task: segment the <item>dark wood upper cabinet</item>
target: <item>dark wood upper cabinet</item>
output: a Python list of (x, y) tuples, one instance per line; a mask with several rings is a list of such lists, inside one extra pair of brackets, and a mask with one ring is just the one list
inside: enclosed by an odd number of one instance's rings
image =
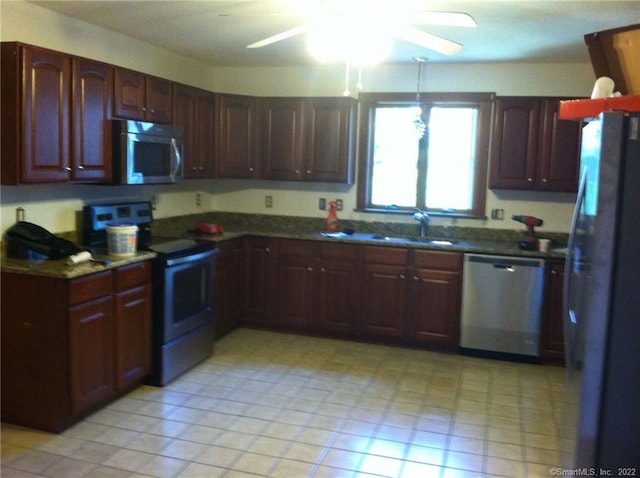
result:
[(262, 176), (267, 179), (292, 180), (300, 180), (304, 178), (303, 163), (302, 157), (304, 136), (303, 123), (304, 101), (299, 98), (270, 98), (265, 100), (263, 121), (264, 137), (262, 163), (263, 167)]
[(536, 150), (538, 137), (540, 116), (540, 104), (536, 99), (528, 98), (501, 98), (496, 100), (495, 118), (493, 134), (493, 142), (491, 158), (490, 188), (516, 189), (533, 189), (535, 184), (536, 162)]
[(173, 107), (173, 83), (168, 80), (151, 76), (136, 71), (115, 67), (115, 76), (113, 116), (126, 119), (162, 123), (171, 123)]
[(113, 91), (113, 67), (107, 64), (79, 58), (73, 58), (72, 65), (72, 153), (71, 180), (110, 181), (112, 177), (111, 126), (111, 115)]
[(306, 180), (352, 184), (354, 179), (354, 161), (353, 161), (356, 125), (356, 100), (349, 98), (311, 98), (306, 101), (305, 119), (306, 123), (305, 152), (305, 176)]
[(215, 136), (216, 94), (190, 86), (175, 83), (174, 88), (173, 115), (173, 124), (182, 128), (184, 134), (183, 153), (184, 157), (183, 172), (186, 179), (215, 178)]
[(496, 189), (543, 190), (550, 191), (575, 192), (577, 187), (580, 145), (580, 123), (558, 119), (558, 107), (560, 98), (516, 97), (504, 97), (496, 99), (496, 104), (491, 156), (490, 176), (489, 187)]
[(356, 106), (355, 100), (348, 98), (266, 98), (263, 123), (264, 133), (262, 176), (267, 179), (294, 180), (302, 180), (324, 182), (353, 183)]
[(185, 178), (197, 177), (197, 165), (195, 161), (197, 148), (196, 131), (196, 89), (190, 86), (179, 84), (175, 84), (174, 89), (173, 114), (173, 124), (183, 129), (183, 155), (184, 159), (183, 168), (183, 174)]
[(537, 176), (538, 180), (537, 185), (538, 189), (551, 191), (572, 192), (577, 191), (579, 171), (581, 142), (581, 135), (582, 123), (578, 121), (563, 120), (558, 117), (559, 99), (547, 99), (542, 101), (542, 123), (540, 151)]
[(235, 95), (220, 95), (218, 111), (218, 125), (217, 154), (218, 176), (228, 178), (258, 178), (260, 172), (259, 155), (261, 139), (260, 134), (260, 124), (261, 102), (259, 98)]
[(200, 178), (214, 178), (216, 175), (216, 160), (215, 156), (216, 134), (216, 102), (217, 94), (199, 89), (196, 92), (196, 160), (198, 173)]
[(2, 104), (1, 144), (2, 166), (2, 184), (9, 184), (69, 181), (70, 161), (71, 57), (65, 54), (45, 49), (23, 45), (13, 42), (3, 42), (1, 54), (2, 74), (1, 84)]

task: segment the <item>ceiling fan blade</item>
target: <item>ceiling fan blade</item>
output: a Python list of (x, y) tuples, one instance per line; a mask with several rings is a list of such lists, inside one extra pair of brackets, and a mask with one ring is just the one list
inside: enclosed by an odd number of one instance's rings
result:
[(308, 32), (309, 26), (305, 24), (280, 33), (250, 44), (246, 46), (252, 49), (256, 48), (260, 48), (286, 39)]
[(468, 14), (459, 12), (422, 11), (414, 13), (407, 17), (407, 23), (437, 25), (463, 27), (476, 27), (477, 25), (473, 17)]
[(451, 55), (456, 53), (462, 49), (462, 44), (431, 34), (423, 32), (415, 28), (409, 27), (403, 27), (396, 32), (394, 35), (400, 39), (446, 55)]

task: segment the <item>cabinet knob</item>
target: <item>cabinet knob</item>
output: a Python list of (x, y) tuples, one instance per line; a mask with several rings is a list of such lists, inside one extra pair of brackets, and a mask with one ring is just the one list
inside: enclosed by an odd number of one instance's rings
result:
[(547, 178), (543, 178), (542, 181), (543, 183), (547, 183), (548, 182)]
[(557, 275), (557, 271), (556, 270), (552, 270), (551, 273), (553, 275)]
[(311, 272), (313, 271), (313, 267), (309, 266), (307, 267), (307, 271)]
[(78, 166), (78, 170), (84, 170), (84, 166), (80, 165)]
[(156, 110), (155, 109), (151, 109), (149, 112), (152, 114), (156, 114)]
[(420, 277), (418, 276), (413, 276), (413, 280), (415, 281), (419, 281), (420, 279)]
[(400, 274), (399, 277), (402, 281), (403, 280), (406, 278), (405, 274)]
[(271, 253), (271, 249), (268, 247), (266, 247), (265, 250), (265, 252), (269, 253), (270, 251)]
[(65, 170), (69, 172), (73, 171), (72, 170), (72, 168), (70, 167), (65, 167)]
[(321, 268), (320, 270), (323, 274), (324, 272), (325, 274), (326, 270), (325, 268)]
[(301, 172), (299, 170), (295, 170), (295, 174), (299, 174)]
[(533, 178), (530, 177), (528, 178), (527, 179), (528, 182), (533, 182)]
[(251, 166), (249, 169), (249, 172), (253, 172), (254, 170), (253, 166), (252, 168)]
[(306, 173), (306, 174), (310, 175), (311, 174), (311, 170), (307, 170)]

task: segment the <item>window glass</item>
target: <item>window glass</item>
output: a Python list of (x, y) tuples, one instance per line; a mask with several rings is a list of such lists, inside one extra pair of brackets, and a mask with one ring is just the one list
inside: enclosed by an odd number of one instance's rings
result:
[[(484, 217), (489, 136), (492, 94), (478, 94), (479, 98), (460, 99), (460, 95), (444, 94), (444, 99), (434, 96), (434, 101), (422, 101), (420, 105), (405, 100), (406, 94), (389, 94), (364, 96), (361, 116), (366, 123), (360, 148), (358, 205), (360, 210), (369, 211), (413, 212), (416, 207), (437, 214), (465, 217)], [(424, 121), (421, 128), (418, 120)]]

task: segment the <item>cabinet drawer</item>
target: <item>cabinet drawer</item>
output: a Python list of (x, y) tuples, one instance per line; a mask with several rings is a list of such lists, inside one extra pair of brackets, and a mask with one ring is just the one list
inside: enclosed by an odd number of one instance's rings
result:
[(322, 244), (320, 247), (320, 255), (322, 258), (329, 259), (351, 260), (356, 261), (358, 258), (358, 246), (351, 245), (331, 244)]
[(409, 249), (405, 249), (371, 246), (363, 246), (362, 251), (364, 261), (370, 263), (398, 265), (407, 265), (409, 254)]
[(289, 240), (286, 239), (278, 241), (278, 253), (284, 255), (305, 256), (303, 257), (315, 256), (317, 252), (315, 244), (309, 241)]
[(416, 267), (441, 270), (461, 271), (462, 267), (462, 254), (454, 252), (432, 251), (428, 251), (414, 251), (414, 264)]
[(129, 289), (136, 286), (150, 281), (150, 265), (148, 261), (137, 263), (130, 265), (121, 267), (115, 270), (114, 279), (114, 287), (116, 292)]
[(69, 295), (69, 305), (77, 304), (86, 301), (103, 296), (112, 294), (112, 271), (108, 271), (99, 273), (76, 279), (70, 280)]

